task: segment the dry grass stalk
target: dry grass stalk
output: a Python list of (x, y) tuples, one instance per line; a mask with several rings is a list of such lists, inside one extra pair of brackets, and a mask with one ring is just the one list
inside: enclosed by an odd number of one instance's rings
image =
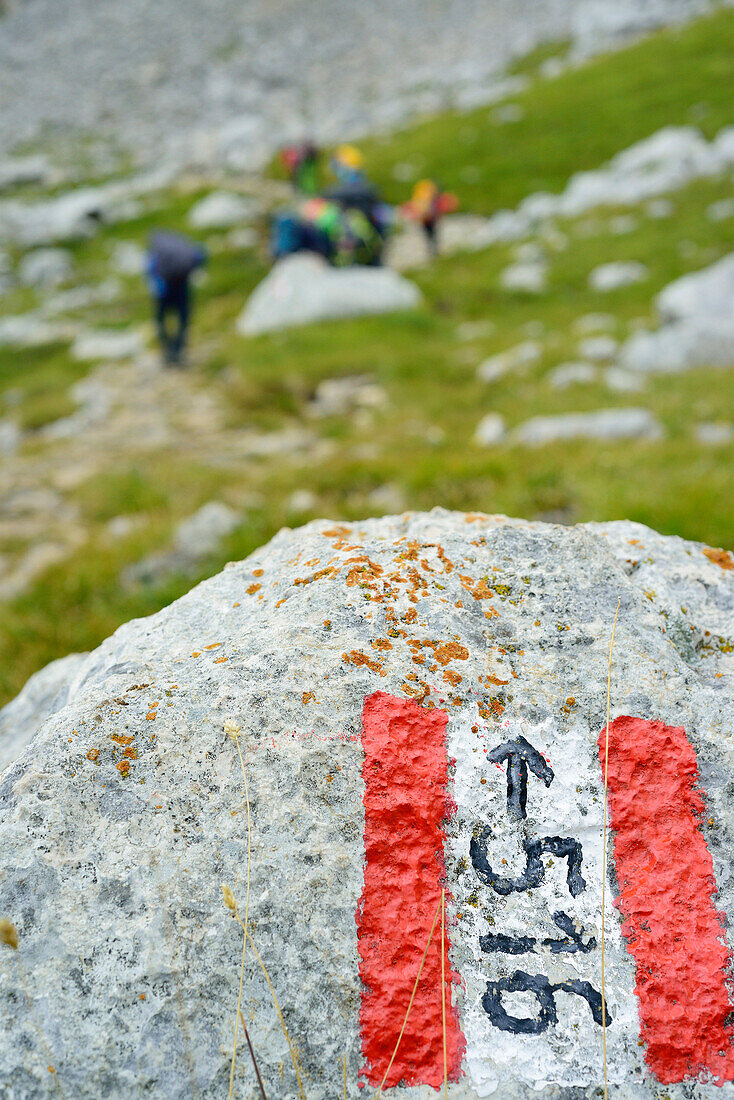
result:
[[(228, 1100), (232, 1099), (238, 1040), (238, 1030), (241, 1013), (241, 1006), (248, 931), (250, 894), (251, 860), (251, 816), (246, 773), (240, 745), (239, 735), (242, 727), (231, 719), (227, 719), (224, 724), (225, 733), (236, 743), (244, 786), (247, 812), (247, 825), (248, 847), (245, 916), (243, 927), (243, 939), (237, 1007), (235, 1018), (232, 1058), (231, 1065)], [(226, 906), (238, 915), (235, 898), (228, 886), (223, 885), (222, 889)]]
[(243, 1029), (255, 1071), (258, 1083), (263, 1100), (267, 1100), (267, 1098), (262, 1080), (257, 1063), (254, 1051), (244, 1019), (240, 1011), (240, 1017)]
[(608, 783), (608, 755), (609, 749), (608, 740), (610, 716), (610, 704), (613, 648), (617, 622), (621, 600), (620, 595), (617, 605), (611, 635), (609, 651), (606, 714), (605, 740), (604, 789), (603, 824), (602, 880), (601, 958), (602, 1037), (604, 1082), (604, 1099), (608, 1098), (608, 1079), (606, 1029), (605, 963), (605, 912), (606, 878), (607, 828)]
[(403, 1023), (391, 1058), (374, 1100), (379, 1100), (402, 1039), (418, 986), (420, 978), (427, 955), (444, 902), (445, 892), (443, 891), (438, 905), (431, 929), (423, 954)]
[(446, 994), (445, 969), (445, 890), (442, 890), (441, 901), (441, 985), (442, 1007), (442, 1027), (443, 1049), (444, 1084), (444, 1096), (446, 1100), (448, 1096), (448, 1091), (447, 1087), (448, 1081), (446, 1022)]

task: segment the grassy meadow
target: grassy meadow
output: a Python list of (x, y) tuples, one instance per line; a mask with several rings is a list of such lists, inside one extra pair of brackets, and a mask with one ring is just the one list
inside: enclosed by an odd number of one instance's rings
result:
[[(539, 294), (502, 290), (499, 274), (513, 259), (516, 245), (445, 257), (410, 274), (424, 292), (424, 306), (407, 313), (311, 326), (246, 340), (235, 333), (235, 321), (248, 294), (268, 270), (265, 248), (227, 247), (225, 233), (202, 233), (212, 253), (206, 280), (198, 292), (187, 387), (215, 396), (229, 428), (272, 433), (302, 426), (322, 438), (318, 451), (232, 461), (164, 445), (115, 456), (97, 455), (94, 473), (62, 491), (80, 532), (80, 546), (3, 607), (0, 619), (0, 704), (12, 696), (32, 672), (55, 657), (95, 646), (122, 622), (157, 610), (231, 559), (244, 556), (280, 529), (320, 516), (350, 520), (384, 512), (372, 495), (384, 485), (411, 510), (440, 506), (570, 522), (626, 518), (716, 546), (734, 546), (734, 442), (711, 448), (698, 442), (691, 425), (702, 420), (734, 422), (734, 372), (707, 370), (651, 378), (640, 393), (614, 393), (600, 383), (553, 389), (546, 376), (558, 364), (579, 358), (574, 322), (590, 312), (613, 314), (611, 334), (620, 339), (654, 318), (653, 298), (671, 279), (705, 266), (733, 249), (734, 219), (710, 220), (707, 207), (734, 194), (732, 178), (701, 180), (670, 194), (671, 216), (650, 218), (643, 208), (601, 208), (571, 222), (558, 221), (545, 247), (549, 261), (548, 289)], [(433, 175), (460, 197), (462, 211), (489, 214), (539, 190), (560, 191), (575, 171), (598, 167), (618, 151), (666, 125), (695, 124), (710, 138), (734, 120), (734, 10), (723, 10), (681, 28), (665, 31), (547, 79), (538, 73), (542, 52), (518, 68), (531, 78), (527, 89), (510, 100), (519, 107), (517, 122), (497, 122), (497, 105), (427, 119), (394, 134), (361, 142), (371, 174), (391, 201), (405, 201), (411, 184), (395, 180), (394, 166), (410, 164), (418, 175)], [(28, 433), (22, 452), (53, 475), (54, 449), (38, 432), (76, 407), (69, 388), (97, 366), (76, 361), (64, 341), (21, 351), (0, 347), (0, 415), (12, 415)], [(500, 412), (510, 428), (534, 415), (641, 405), (653, 411), (666, 431), (660, 442), (571, 442), (533, 448), (505, 445), (483, 449), (472, 440), (477, 423), (488, 412)], [(124, 566), (168, 546), (176, 524), (213, 498), (240, 509), (245, 522), (194, 577), (175, 576), (157, 587), (124, 586), (119, 579)], [(110, 277), (110, 257), (118, 241), (143, 240), (154, 224), (190, 231), (185, 213), (211, 186), (199, 180), (154, 197), (138, 219), (104, 228), (95, 238), (72, 245), (78, 282), (90, 286)], [(309, 419), (306, 408), (321, 380), (354, 374), (371, 376), (388, 394), (387, 404), (362, 414)], [(94, 328), (149, 324), (147, 293), (140, 277), (124, 276), (124, 293), (107, 304), (84, 307), (68, 315)], [(648, 280), (603, 295), (588, 288), (588, 275), (596, 265), (615, 260), (641, 260), (651, 271)], [(476, 380), (481, 360), (531, 338), (543, 346), (539, 359), (489, 384)], [(2, 302), (8, 314), (36, 307), (34, 291), (14, 290)], [(139, 517), (128, 533), (111, 539), (107, 523), (118, 516)], [(12, 562), (25, 548), (0, 530), (0, 554)], [(306, 488), (314, 494), (313, 506), (294, 512), (293, 493)], [(627, 232), (618, 232), (620, 214), (634, 215)]]

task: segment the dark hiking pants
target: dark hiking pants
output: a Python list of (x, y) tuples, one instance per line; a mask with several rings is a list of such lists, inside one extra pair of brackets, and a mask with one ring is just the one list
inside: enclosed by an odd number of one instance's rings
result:
[[(190, 291), (188, 279), (168, 283), (164, 294), (155, 299), (155, 317), (160, 345), (167, 364), (179, 364), (185, 347), (190, 311)], [(168, 323), (169, 315), (173, 315), (173, 325), (172, 330)]]

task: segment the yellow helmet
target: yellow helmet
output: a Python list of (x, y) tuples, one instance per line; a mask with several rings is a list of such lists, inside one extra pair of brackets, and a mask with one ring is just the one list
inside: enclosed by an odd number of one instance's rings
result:
[(356, 171), (360, 171), (364, 165), (364, 159), (360, 151), (355, 146), (347, 144), (343, 144), (336, 149), (335, 159), (338, 163), (351, 170)]

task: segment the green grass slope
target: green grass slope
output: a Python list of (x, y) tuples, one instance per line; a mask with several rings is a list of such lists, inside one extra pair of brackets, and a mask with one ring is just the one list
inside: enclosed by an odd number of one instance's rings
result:
[[(734, 219), (711, 221), (706, 207), (734, 194), (730, 177), (699, 181), (672, 195), (673, 215), (654, 220), (638, 209), (624, 234), (618, 231), (618, 209), (602, 209), (572, 223), (559, 223), (545, 247), (549, 263), (548, 290), (537, 296), (502, 289), (498, 276), (514, 255), (509, 245), (442, 259), (413, 275), (425, 294), (425, 306), (408, 313), (312, 326), (253, 339), (236, 336), (234, 323), (247, 295), (267, 269), (261, 249), (225, 247), (224, 234), (203, 234), (212, 251), (207, 280), (199, 292), (194, 328), (194, 364), (186, 384), (220, 402), (228, 428), (266, 432), (303, 427), (322, 438), (319, 452), (234, 461), (186, 447), (151, 446), (143, 456), (95, 455), (95, 472), (62, 490), (84, 540), (77, 551), (47, 571), (22, 595), (3, 605), (0, 621), (0, 703), (17, 691), (31, 672), (56, 656), (96, 645), (122, 621), (155, 611), (231, 558), (245, 555), (280, 528), (323, 515), (351, 520), (385, 510), (375, 492), (385, 486), (409, 508), (449, 507), (575, 521), (627, 518), (715, 545), (734, 545), (733, 443), (714, 448), (699, 444), (691, 426), (702, 420), (734, 421), (734, 372), (708, 370), (651, 379), (641, 393), (613, 393), (599, 383), (554, 390), (546, 377), (556, 365), (579, 357), (573, 322), (591, 311), (613, 314), (612, 334), (621, 339), (653, 317), (652, 298), (669, 281), (731, 251)], [(388, 138), (363, 143), (369, 166), (392, 200), (404, 200), (409, 186), (392, 178), (395, 163), (411, 163), (419, 174), (435, 175), (460, 195), (463, 210), (490, 213), (538, 190), (560, 191), (574, 171), (596, 167), (622, 148), (668, 124), (695, 123), (710, 137), (734, 120), (734, 11), (724, 10), (681, 29), (666, 31), (552, 79), (536, 79), (514, 100), (524, 111), (520, 121), (498, 125), (492, 108), (432, 118)], [(660, 442), (576, 442), (531, 449), (507, 446), (483, 449), (472, 442), (476, 424), (484, 413), (498, 411), (511, 427), (533, 415), (641, 405), (653, 411), (666, 430)], [(32, 431), (70, 411), (69, 387), (93, 367), (72, 361), (63, 343), (17, 353), (0, 348), (1, 409)], [(124, 587), (118, 578), (125, 565), (168, 546), (175, 524), (210, 499), (221, 499), (243, 512), (245, 523), (194, 577), (174, 577), (158, 587)], [(109, 276), (110, 255), (118, 239), (143, 239), (152, 224), (186, 228), (186, 212), (201, 192), (178, 190), (157, 197), (137, 221), (105, 229), (97, 238), (74, 246), (77, 282), (92, 285)], [(312, 421), (306, 406), (323, 378), (366, 373), (387, 391), (388, 403), (373, 410)], [(108, 304), (79, 309), (74, 316), (92, 326), (125, 326), (145, 322), (149, 308), (140, 279), (128, 277), (123, 296)], [(651, 271), (647, 281), (602, 296), (588, 289), (588, 274), (599, 262), (641, 260)], [(539, 360), (488, 385), (476, 380), (480, 360), (531, 338), (541, 345)], [(127, 534), (111, 539), (106, 524), (119, 514), (137, 518)], [(36, 462), (54, 461), (39, 435), (24, 445)], [(0, 554), (13, 562), (24, 548), (0, 533)], [(292, 494), (306, 487), (314, 493), (314, 505), (296, 512)], [(34, 306), (30, 291), (8, 298), (9, 312)], [(467, 332), (466, 322), (486, 323)]]

